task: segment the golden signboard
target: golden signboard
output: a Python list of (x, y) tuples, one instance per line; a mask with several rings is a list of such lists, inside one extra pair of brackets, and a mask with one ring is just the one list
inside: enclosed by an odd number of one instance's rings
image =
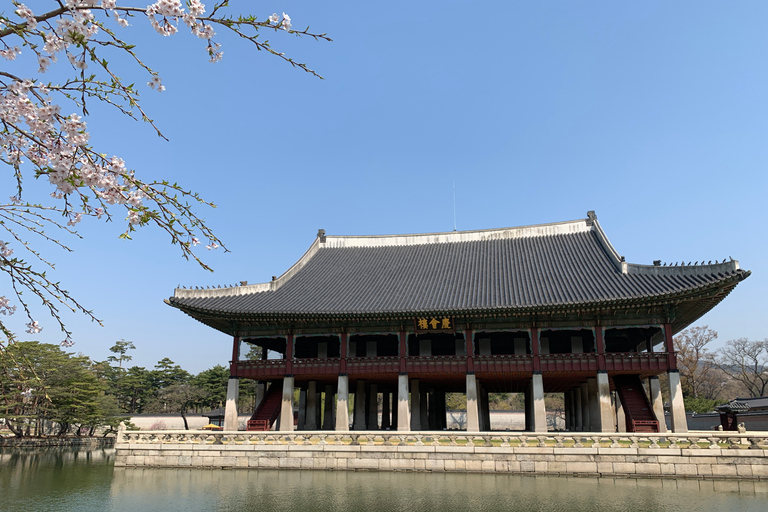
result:
[(452, 318), (448, 317), (417, 317), (415, 320), (415, 328), (416, 332), (438, 332), (442, 331), (447, 332), (452, 332), (454, 329), (454, 323)]

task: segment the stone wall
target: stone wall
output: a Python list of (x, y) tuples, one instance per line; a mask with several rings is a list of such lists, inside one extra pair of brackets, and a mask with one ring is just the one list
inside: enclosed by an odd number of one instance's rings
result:
[(5, 437), (0, 437), (0, 448), (33, 448), (58, 446), (67, 447), (83, 446), (88, 447), (112, 447), (115, 443), (115, 436), (109, 437), (76, 437), (54, 438), (27, 438)]
[(543, 436), (480, 434), (438, 435), (426, 433), (407, 434), (353, 433), (348, 435), (322, 433), (228, 433), (190, 434), (185, 432), (147, 433), (123, 432), (118, 440), (115, 466), (119, 467), (301, 469), (446, 472), (472, 472), (596, 476), (768, 479), (768, 435), (726, 436), (711, 433), (657, 436), (587, 434), (572, 436), (549, 435)]

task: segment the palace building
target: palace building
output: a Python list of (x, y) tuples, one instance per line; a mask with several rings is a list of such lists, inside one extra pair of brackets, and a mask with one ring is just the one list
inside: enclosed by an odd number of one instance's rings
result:
[[(593, 211), (585, 219), (532, 226), (486, 230), (387, 236), (331, 236), (321, 230), (303, 257), (283, 274), (267, 283), (204, 289), (177, 289), (167, 303), (203, 323), (234, 338), (224, 430), (237, 430), (238, 378), (257, 380), (257, 407), (247, 429), (267, 430), (277, 423), (279, 430), (307, 429), (428, 431), (446, 428), (446, 393), (464, 393), (467, 400), (466, 429), (471, 433), (490, 429), (489, 393), (523, 393), (525, 400), (526, 431), (547, 432), (544, 393), (563, 393), (566, 429), (573, 431), (666, 431), (659, 375), (668, 374), (672, 430), (687, 431), (673, 336), (720, 303), (739, 282), (751, 275), (734, 261), (673, 265), (627, 263), (609, 242)], [(258, 360), (240, 359), (248, 346), (260, 348)], [(300, 388), (298, 420), (294, 420), (294, 388)], [(351, 426), (348, 406), (353, 405)]]

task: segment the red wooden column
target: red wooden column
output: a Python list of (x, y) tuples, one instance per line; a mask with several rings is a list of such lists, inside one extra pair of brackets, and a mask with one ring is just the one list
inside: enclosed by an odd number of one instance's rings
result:
[(294, 334), (289, 334), (286, 338), (286, 375), (291, 377), (292, 373), (292, 364), (294, 344)]
[(464, 332), (466, 348), (467, 356), (466, 362), (467, 366), (467, 373), (474, 373), (474, 352), (473, 333), (472, 329), (466, 329)]
[(240, 337), (236, 335), (233, 340), (233, 346), (231, 363), (230, 368), (230, 377), (234, 377), (237, 376), (237, 363), (239, 359), (239, 355)]
[(540, 352), (539, 329), (536, 327), (532, 327), (530, 331), (531, 333), (531, 345), (533, 365), (533, 371), (540, 373), (541, 369)]
[(604, 340), (603, 327), (597, 324), (594, 328), (595, 337), (597, 354), (598, 358), (598, 371), (606, 371), (605, 345)]
[(407, 371), (406, 363), (407, 351), (407, 333), (404, 331), (399, 331), (399, 373), (404, 375)]
[(347, 363), (348, 341), (348, 336), (346, 332), (342, 332), (340, 335), (340, 374), (346, 375), (347, 371)]
[(665, 340), (665, 345), (667, 354), (668, 364), (668, 370), (677, 371), (677, 364), (672, 332), (672, 328), (670, 323), (663, 324)]

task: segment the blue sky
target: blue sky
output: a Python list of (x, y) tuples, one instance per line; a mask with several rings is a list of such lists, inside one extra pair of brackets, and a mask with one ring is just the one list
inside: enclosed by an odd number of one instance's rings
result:
[[(766, 208), (768, 145), (768, 34), (768, 4), (762, 1), (524, 2), (311, 2), (231, 2), (260, 16), (289, 12), (295, 29), (308, 26), (335, 39), (330, 43), (265, 32), (274, 47), (323, 74), (321, 81), (235, 39), (222, 37), (224, 61), (209, 65), (202, 42), (184, 33), (164, 39), (138, 19), (121, 32), (162, 76), (166, 92), (143, 92), (144, 106), (171, 142), (160, 140), (148, 126), (96, 108), (89, 124), (95, 146), (122, 157), (141, 177), (174, 179), (220, 205), (216, 210), (200, 210), (230, 250), (202, 254), (215, 269), (213, 275), (183, 260), (160, 232), (143, 229), (130, 243), (117, 239), (124, 225), (83, 222), (72, 256), (49, 248), (48, 255), (57, 262), (56, 277), (106, 324), (101, 328), (76, 315), (66, 317), (78, 343), (73, 349), (103, 360), (114, 341), (125, 338), (137, 344), (132, 364), (150, 367), (166, 356), (193, 373), (228, 361), (231, 340), (162, 303), (179, 286), (262, 282), (282, 273), (302, 255), (320, 227), (330, 234), (383, 234), (453, 230), (453, 185), (456, 190), (456, 225), (461, 230), (535, 224), (582, 218), (593, 209), (618, 252), (634, 263), (735, 259), (754, 274), (700, 322), (720, 332), (716, 347), (735, 337), (765, 338)], [(62, 337), (42, 315), (40, 341), (58, 342)], [(122, 72), (142, 85), (148, 79), (132, 67)]]

